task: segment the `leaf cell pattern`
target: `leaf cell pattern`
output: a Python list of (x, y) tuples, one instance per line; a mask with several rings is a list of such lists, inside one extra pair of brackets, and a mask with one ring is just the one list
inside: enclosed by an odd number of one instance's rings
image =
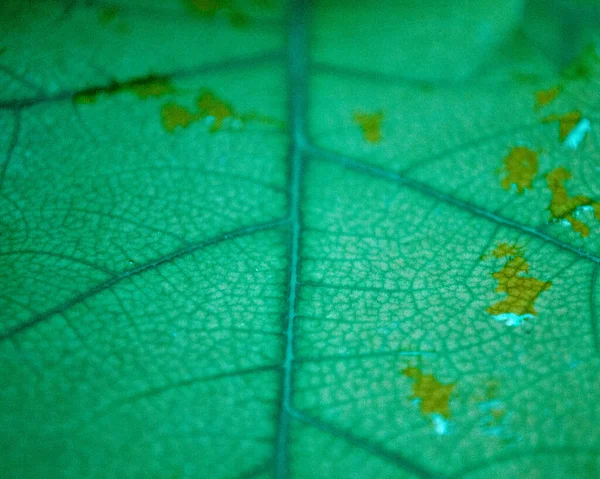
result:
[[(600, 72), (596, 46), (587, 46), (586, 33), (596, 31), (586, 10), (564, 10), (560, 18), (580, 26), (571, 49), (534, 38), (537, 2), (510, 0), (499, 2), (365, 2), (355, 6), (329, 0), (132, 1), (96, 2), (49, 0), (32, 5), (10, 0), (0, 6), (0, 152), (0, 261), (1, 453), (3, 468), (10, 477), (303, 478), (326, 477), (369, 478), (597, 477), (600, 473), (600, 350), (597, 320), (600, 254), (598, 113)], [(518, 329), (492, 319), (491, 313), (529, 315)], [(562, 31), (563, 24), (548, 22), (543, 31)], [(589, 123), (577, 139), (572, 136), (584, 119)]]

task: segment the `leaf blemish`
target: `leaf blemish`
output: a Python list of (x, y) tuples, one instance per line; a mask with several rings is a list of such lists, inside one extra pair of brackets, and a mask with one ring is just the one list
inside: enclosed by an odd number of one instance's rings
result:
[(536, 99), (535, 109), (537, 110), (547, 105), (553, 101), (559, 94), (561, 90), (559, 85), (553, 87), (546, 90), (541, 90), (537, 91), (535, 95)]
[(562, 221), (569, 225), (583, 237), (589, 236), (590, 232), (589, 226), (579, 219), (575, 218), (581, 211), (592, 210), (596, 218), (600, 221), (600, 202), (595, 202), (590, 198), (583, 195), (569, 196), (563, 183), (572, 177), (571, 173), (562, 166), (553, 170), (546, 175), (548, 186), (552, 193), (552, 197), (551, 202), (548, 208), (550, 210), (551, 220), (557, 220)]
[(499, 384), (495, 381), (491, 381), (488, 385), (487, 391), (484, 398), (476, 405), (481, 416), (480, 423), (481, 432), (487, 436), (495, 437), (504, 441), (509, 441), (513, 438), (513, 434), (508, 430), (507, 421), (509, 414), (504, 403), (497, 398), (497, 391)]
[(371, 143), (377, 143), (382, 139), (381, 124), (384, 116), (383, 112), (381, 112), (371, 113), (355, 112), (353, 116), (355, 122), (359, 125), (362, 130), (364, 139)]
[[(577, 111), (572, 111), (562, 115), (554, 114), (541, 119), (543, 123), (559, 122), (559, 138), (561, 142), (565, 141), (570, 134), (580, 123), (583, 118), (581, 112)], [(586, 131), (587, 131), (584, 126), (583, 132), (578, 134), (579, 139), (576, 143), (575, 147), (582, 141)], [(569, 144), (573, 143), (576, 139), (570, 139)], [(581, 132), (581, 127), (578, 128)]]
[(516, 245), (511, 245), (507, 243), (502, 243), (490, 254), (497, 259), (507, 258), (506, 264), (499, 270), (491, 274), (498, 282), (495, 292), (505, 293), (509, 296), (485, 309), (496, 321), (502, 321), (508, 326), (520, 326), (525, 320), (535, 317), (537, 313), (534, 308), (534, 304), (540, 293), (550, 288), (553, 282), (544, 281), (528, 276), (529, 266), (520, 248)]
[(403, 375), (414, 380), (411, 399), (417, 400), (420, 405), (421, 413), (430, 417), (433, 426), (436, 432), (441, 435), (447, 434), (448, 428), (448, 420), (451, 416), (449, 402), (456, 383), (450, 383), (444, 384), (438, 381), (433, 374), (423, 374), (420, 369), (413, 367), (408, 367), (401, 371)]
[(231, 106), (222, 100), (209, 90), (202, 90), (198, 96), (196, 101), (197, 111), (193, 112), (186, 108), (175, 103), (171, 102), (164, 105), (161, 110), (162, 123), (165, 130), (171, 133), (178, 127), (185, 128), (193, 123), (202, 119), (209, 127), (209, 132), (214, 133), (222, 129), (226, 122), (231, 121), (231, 125), (237, 128), (241, 128), (246, 121), (256, 121), (260, 123), (270, 125), (283, 126), (283, 123), (269, 117), (251, 113), (240, 115), (236, 114)]
[(531, 189), (533, 180), (538, 171), (538, 155), (535, 151), (523, 146), (519, 146), (511, 149), (509, 155), (504, 158), (504, 164), (501, 170), (506, 172), (506, 176), (502, 179), (501, 184), (504, 189), (509, 190), (514, 185), (519, 193), (523, 193), (527, 189)]
[(96, 102), (99, 95), (103, 94), (112, 95), (124, 92), (128, 92), (133, 93), (141, 99), (145, 99), (151, 97), (158, 97), (176, 92), (167, 78), (151, 74), (145, 77), (139, 78), (124, 82), (112, 82), (109, 86), (85, 89), (77, 93), (73, 97), (73, 102), (79, 104), (92, 104)]

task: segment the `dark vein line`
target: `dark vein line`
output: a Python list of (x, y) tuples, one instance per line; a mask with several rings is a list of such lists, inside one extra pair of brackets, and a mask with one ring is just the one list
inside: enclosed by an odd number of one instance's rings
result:
[(17, 144), (21, 127), (21, 113), (19, 109), (15, 109), (14, 114), (15, 122), (13, 132), (6, 156), (5, 160), (2, 165), (0, 172), (0, 191), (4, 184), (5, 175), (9, 164), (12, 158), (12, 155)]
[(211, 239), (187, 245), (168, 254), (132, 269), (125, 271), (110, 278), (82, 293), (54, 307), (7, 331), (0, 334), (0, 342), (7, 340), (49, 319), (54, 315), (62, 313), (74, 306), (112, 287), (123, 280), (139, 275), (147, 271), (152, 270), (178, 259), (189, 255), (201, 249), (221, 243), (229, 240), (251, 235), (258, 232), (276, 228), (288, 222), (284, 220), (277, 220), (235, 230)]
[(43, 89), (37, 85), (28, 80), (23, 76), (18, 74), (10, 69), (4, 65), (0, 65), (0, 71), (14, 80), (33, 90), (38, 94), (43, 94)]
[(158, 387), (154, 387), (123, 399), (113, 402), (94, 414), (94, 419), (96, 420), (102, 417), (120, 407), (137, 402), (141, 400), (154, 397), (175, 389), (192, 386), (196, 384), (228, 378), (232, 378), (269, 371), (273, 371), (281, 368), (280, 364), (270, 364), (266, 365), (237, 370), (223, 372), (210, 375), (194, 377)]
[(596, 309), (596, 303), (595, 299), (596, 293), (595, 291), (598, 283), (598, 278), (600, 267), (600, 265), (596, 264), (593, 269), (591, 278), (590, 301), (590, 319), (592, 339), (594, 347), (596, 354), (600, 354), (600, 341), (598, 327), (598, 321)]
[(600, 258), (592, 253), (582, 250), (549, 235), (538, 228), (530, 227), (488, 211), (481, 207), (437, 190), (425, 184), (389, 170), (357, 161), (334, 152), (328, 151), (314, 145), (306, 144), (305, 149), (308, 154), (318, 160), (336, 164), (368, 175), (397, 183), (428, 197), (456, 207), (475, 216), (484, 218), (490, 221), (540, 239), (557, 247), (586, 259), (594, 263), (600, 264)]
[[(254, 56), (238, 57), (221, 61), (207, 63), (203, 65), (162, 75), (154, 75), (158, 78), (166, 80), (186, 78), (202, 74), (214, 73), (222, 71), (229, 71), (240, 68), (252, 68), (260, 66), (264, 64), (273, 63), (281, 59), (282, 55), (279, 51), (271, 51), (273, 52), (262, 53)], [(80, 90), (74, 90), (64, 91), (51, 95), (0, 102), (0, 110), (31, 107), (39, 104), (69, 100), (79, 93), (91, 90), (101, 90), (109, 88), (112, 83), (104, 83), (104, 84), (87, 87)], [(128, 80), (133, 83), (138, 79), (144, 77), (137, 77)]]
[(294, 353), (294, 322), (297, 306), (299, 254), (301, 230), (300, 201), (303, 165), (303, 146), (305, 142), (306, 107), (307, 101), (307, 56), (308, 0), (294, 0), (289, 3), (288, 20), (289, 34), (287, 48), (287, 68), (289, 131), (291, 137), (289, 154), (289, 218), (291, 229), (288, 250), (290, 265), (288, 284), (287, 312), (285, 322), (286, 338), (277, 429), (275, 447), (275, 478), (284, 479), (289, 476), (289, 426), (292, 401), (292, 380)]
[(296, 410), (293, 410), (289, 413), (296, 419), (331, 435), (342, 439), (353, 446), (363, 449), (385, 460), (418, 477), (426, 479), (442, 479), (446, 477), (443, 473), (430, 471), (413, 461), (384, 447), (383, 445), (371, 442), (363, 438), (357, 437), (347, 430), (343, 430), (335, 426), (314, 418)]

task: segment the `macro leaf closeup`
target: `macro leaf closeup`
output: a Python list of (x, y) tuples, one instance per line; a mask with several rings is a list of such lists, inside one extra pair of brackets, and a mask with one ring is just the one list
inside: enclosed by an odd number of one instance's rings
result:
[(587, 0), (340, 1), (336, 0), (4, 0), (0, 8), (0, 476), (14, 478), (461, 478), (600, 478), (600, 335), (598, 330), (600, 238), (600, 2)]

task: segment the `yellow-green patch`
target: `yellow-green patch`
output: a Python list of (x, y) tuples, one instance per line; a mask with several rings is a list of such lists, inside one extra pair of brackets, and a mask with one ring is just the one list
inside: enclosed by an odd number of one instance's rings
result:
[(420, 408), (423, 415), (438, 414), (446, 419), (451, 417), (451, 413), (449, 403), (455, 383), (444, 384), (437, 380), (434, 375), (428, 374), (423, 374), (417, 367), (408, 367), (402, 370), (402, 374), (414, 380), (411, 399), (420, 399)]
[(534, 304), (541, 292), (548, 290), (553, 282), (540, 280), (529, 275), (529, 266), (519, 246), (507, 243), (500, 243), (491, 254), (496, 258), (507, 258), (506, 262), (501, 269), (492, 273), (493, 278), (499, 282), (494, 292), (507, 294), (504, 299), (493, 304), (487, 308), (486, 312), (493, 316), (495, 320), (506, 321), (507, 325), (516, 326), (525, 320), (537, 315)]
[(353, 116), (355, 122), (359, 125), (362, 130), (363, 134), (365, 140), (371, 143), (377, 143), (382, 139), (381, 127), (381, 123), (383, 119), (383, 112), (369, 113), (356, 112)]
[(572, 226), (573, 230), (577, 232), (583, 237), (589, 236), (590, 232), (589, 226), (582, 221), (574, 217), (580, 209), (587, 207), (593, 209), (595, 217), (600, 220), (600, 202), (595, 202), (587, 196), (581, 195), (570, 196), (566, 190), (564, 183), (572, 176), (570, 172), (561, 166), (553, 170), (546, 175), (548, 186), (552, 193), (552, 197), (551, 202), (548, 208), (551, 214), (551, 219), (556, 220), (565, 220)]
[(504, 189), (509, 190), (513, 184), (519, 193), (523, 193), (526, 189), (530, 189), (534, 178), (538, 171), (538, 155), (535, 151), (523, 146), (517, 147), (513, 147), (507, 157), (504, 158), (504, 164), (501, 170), (506, 173), (505, 177), (501, 180), (501, 184)]

